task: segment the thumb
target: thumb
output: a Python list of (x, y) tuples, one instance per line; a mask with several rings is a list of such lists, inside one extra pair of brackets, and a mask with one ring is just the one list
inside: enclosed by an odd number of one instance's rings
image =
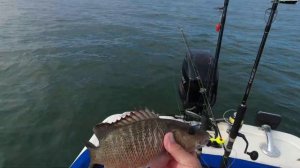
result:
[(190, 165), (194, 167), (195, 165), (199, 165), (198, 167), (200, 167), (200, 165), (199, 160), (193, 155), (184, 150), (184, 148), (183, 148), (177, 143), (176, 142), (172, 133), (170, 132), (166, 134), (164, 138), (164, 146), (167, 152), (179, 163), (185, 165)]

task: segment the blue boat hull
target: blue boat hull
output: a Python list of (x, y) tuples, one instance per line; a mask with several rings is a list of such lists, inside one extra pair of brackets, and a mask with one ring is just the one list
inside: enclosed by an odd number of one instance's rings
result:
[[(276, 168), (276, 167), (263, 164), (249, 161), (238, 159), (231, 158), (230, 161), (232, 164), (231, 168), (242, 168), (240, 167), (247, 168)], [(199, 158), (201, 162), (203, 167), (215, 168), (219, 168), (221, 162), (222, 156), (207, 154), (202, 154)], [(90, 159), (89, 151), (87, 150), (85, 150), (75, 161), (71, 166), (71, 168), (87, 168), (89, 167)], [(103, 166), (98, 166), (99, 168), (103, 168)]]

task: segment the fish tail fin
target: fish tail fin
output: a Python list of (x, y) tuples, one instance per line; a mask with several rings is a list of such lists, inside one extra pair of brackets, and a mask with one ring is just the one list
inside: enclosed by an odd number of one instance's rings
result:
[(97, 147), (95, 145), (88, 141), (88, 142), (85, 143), (85, 145), (88, 149), (90, 153), (90, 163), (89, 168), (94, 168), (94, 165), (98, 163), (95, 162), (96, 156), (96, 151)]

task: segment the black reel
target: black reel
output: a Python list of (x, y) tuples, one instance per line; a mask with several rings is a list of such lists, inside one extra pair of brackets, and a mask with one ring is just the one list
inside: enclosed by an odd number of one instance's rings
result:
[(240, 133), (238, 133), (239, 138), (240, 137), (245, 141), (246, 145), (244, 152), (246, 154), (250, 156), (251, 160), (257, 160), (257, 159), (259, 155), (257, 151), (253, 151), (249, 152), (247, 151), (248, 147), (249, 144), (247, 139), (244, 134)]

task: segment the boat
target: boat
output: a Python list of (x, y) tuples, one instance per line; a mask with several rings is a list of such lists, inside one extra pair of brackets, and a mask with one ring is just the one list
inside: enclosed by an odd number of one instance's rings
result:
[[(249, 143), (248, 150), (253, 152), (253, 154), (255, 150), (258, 154), (258, 158), (254, 162), (249, 155), (244, 153), (246, 145), (245, 141), (241, 138), (237, 138), (231, 159), (232, 168), (251, 168), (274, 168), (279, 167), (296, 168), (300, 168), (300, 139), (293, 135), (286, 133), (270, 129), (270, 127), (266, 125), (260, 126), (255, 126), (244, 124), (243, 125), (240, 131), (243, 134), (247, 137)], [(198, 157), (201, 161), (203, 167), (215, 168), (219, 167), (222, 160), (222, 156), (224, 152), (223, 148), (213, 147), (203, 147), (202, 154)], [(88, 168), (90, 159), (89, 156), (89, 152), (85, 146), (72, 164), (70, 168)], [(218, 124), (222, 137), (228, 136), (227, 130), (230, 128), (230, 124), (228, 124), (225, 120), (218, 123)], [(107, 118), (102, 122), (106, 122), (110, 123), (119, 119), (128, 113), (126, 112), (122, 114), (115, 114)], [(98, 140), (94, 134), (89, 141), (97, 146), (99, 144)], [(159, 116), (162, 118), (179, 120), (184, 122), (188, 122), (173, 116)], [(191, 122), (191, 124), (198, 124), (200, 123)], [(261, 112), (259, 113), (265, 115), (265, 112)], [(209, 133), (213, 135), (214, 133), (210, 131)], [(268, 113), (267, 112), (267, 116), (272, 114)]]
[(291, 4), (295, 4), (299, 1), (297, 0), (279, 0), (279, 3)]
[[(273, 1), (268, 21), (265, 27), (265, 29), (255, 62), (253, 66), (247, 86), (241, 103), (237, 109), (225, 111), (222, 118), (215, 118), (211, 107), (216, 103), (216, 99), (218, 84), (218, 60), (221, 47), (223, 32), (225, 25), (227, 9), (229, 0), (225, 0), (222, 15), (218, 41), (214, 58), (210, 53), (199, 50), (194, 50), (190, 49), (183, 30), (182, 30), (182, 37), (187, 50), (186, 56), (182, 65), (182, 77), (178, 88), (183, 110), (181, 115), (167, 116), (158, 116), (161, 118), (172, 119), (188, 123), (193, 126), (196, 126), (207, 131), (211, 136), (209, 144), (202, 148), (202, 152), (198, 157), (203, 167), (215, 168), (219, 167), (244, 168), (274, 168), (279, 167), (300, 168), (300, 138), (291, 134), (275, 130), (281, 122), (281, 116), (270, 112), (258, 111), (256, 115), (256, 125), (250, 125), (243, 122), (245, 114), (247, 110), (247, 101), (255, 75), (273, 20), (274, 16), (277, 12), (277, 6), (280, 1)], [(90, 158), (88, 149), (84, 147), (70, 167), (73, 168), (85, 168), (89, 167)], [(106, 118), (102, 123), (111, 123), (125, 116), (128, 112), (112, 115)], [(96, 146), (100, 143), (94, 134), (89, 141)], [(93, 167), (103, 167), (100, 164)]]

